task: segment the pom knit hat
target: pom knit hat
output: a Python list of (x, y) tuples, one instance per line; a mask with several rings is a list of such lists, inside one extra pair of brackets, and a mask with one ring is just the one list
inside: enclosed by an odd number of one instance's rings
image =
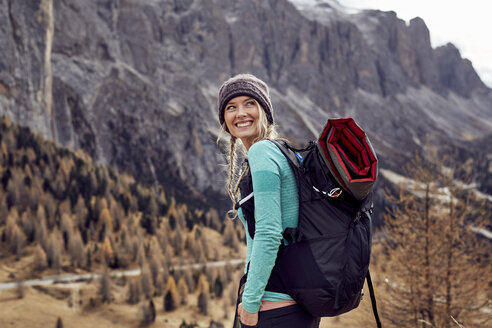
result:
[[(270, 125), (274, 123), (273, 116), (273, 110), (268, 87), (265, 82), (250, 74), (239, 74), (224, 82), (220, 89), (218, 101), (219, 119), (221, 125), (224, 125), (224, 113), (225, 107), (230, 100), (238, 96), (249, 96), (255, 99), (263, 109)], [(227, 126), (225, 131), (228, 131)]]

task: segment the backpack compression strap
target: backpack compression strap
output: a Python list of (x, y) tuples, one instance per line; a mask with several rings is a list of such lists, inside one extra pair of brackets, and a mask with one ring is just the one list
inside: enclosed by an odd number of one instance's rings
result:
[(374, 290), (370, 274), (369, 269), (366, 276), (366, 277), (368, 285), (371, 301), (373, 311), (376, 322), (378, 328), (381, 328), (381, 324), (377, 309), (376, 301), (375, 297)]

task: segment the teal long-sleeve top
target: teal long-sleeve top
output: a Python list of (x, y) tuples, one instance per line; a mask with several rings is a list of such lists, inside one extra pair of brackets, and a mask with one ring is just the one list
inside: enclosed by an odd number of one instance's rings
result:
[(293, 300), (288, 294), (264, 291), (276, 259), (283, 232), (288, 227), (297, 227), (298, 219), (298, 194), (296, 180), (288, 161), (282, 153), (271, 141), (263, 140), (252, 145), (248, 152), (248, 161), (252, 176), (255, 207), (255, 235), (254, 240), (250, 238), (245, 220), (240, 209), (239, 217), (246, 230), (247, 248), (246, 262), (250, 265), (247, 279), (242, 299), (244, 309), (251, 313), (258, 312), (261, 305), (261, 300), (277, 301), (282, 300)]

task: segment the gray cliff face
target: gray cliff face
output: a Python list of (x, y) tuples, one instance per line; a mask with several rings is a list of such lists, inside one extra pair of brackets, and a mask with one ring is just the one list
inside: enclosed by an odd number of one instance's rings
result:
[(218, 88), (231, 74), (250, 72), (265, 80), (271, 88), (276, 120), (282, 133), (298, 144), (317, 135), (328, 117), (353, 116), (369, 134), (384, 167), (398, 170), (410, 150), (423, 147), (425, 135), (448, 148), (474, 138), (483, 138), (492, 132), (492, 93), (480, 80), (469, 61), (463, 58), (452, 44), (432, 50), (427, 28), (420, 18), (413, 19), (408, 26), (392, 12), (367, 11), (356, 14), (343, 14), (325, 3), (313, 8), (300, 8), (285, 0), (183, 0), (132, 1), (128, 0), (39, 0), (28, 1), (0, 0), (0, 113), (7, 113), (18, 123), (29, 126), (70, 149), (82, 148), (102, 163), (113, 165), (150, 183), (160, 182), (179, 197), (190, 197), (217, 205), (226, 199), (223, 184), (226, 178), (223, 166), (225, 160), (215, 144), (219, 131), (216, 110)]
[(1, 0), (0, 5), (0, 29), (1, 33), (0, 44), (0, 103), (2, 112), (10, 114), (15, 121), (32, 127), (52, 139), (51, 128), (51, 78), (49, 57), (51, 52), (50, 46), (51, 42), (52, 28), (50, 24), (50, 10), (46, 3), (40, 2), (35, 5), (27, 4), (23, 1), (11, 1)]

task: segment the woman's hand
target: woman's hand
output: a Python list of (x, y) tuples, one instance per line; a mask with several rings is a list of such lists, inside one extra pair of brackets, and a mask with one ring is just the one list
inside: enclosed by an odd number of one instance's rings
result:
[(242, 324), (249, 326), (256, 326), (258, 322), (258, 312), (254, 313), (250, 313), (245, 310), (242, 305), (242, 303), (240, 303), (238, 307), (238, 315)]

